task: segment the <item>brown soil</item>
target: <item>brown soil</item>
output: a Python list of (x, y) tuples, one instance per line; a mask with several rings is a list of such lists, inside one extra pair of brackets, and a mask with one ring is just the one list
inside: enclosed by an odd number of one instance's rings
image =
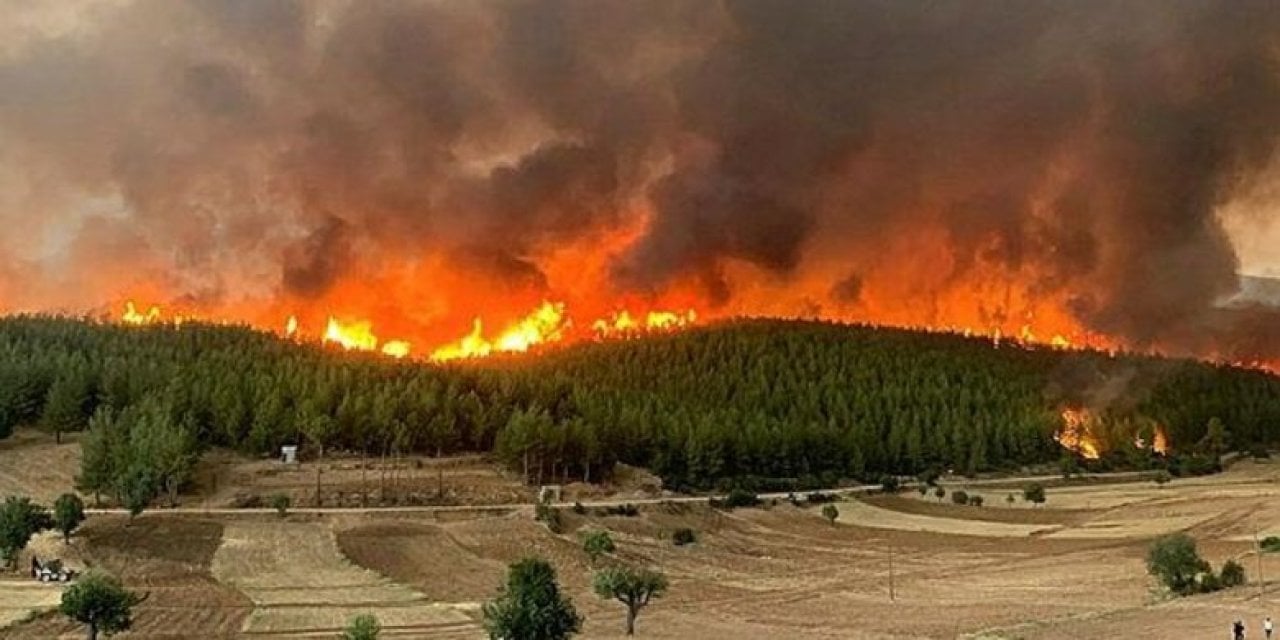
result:
[[(221, 541), (222, 525), (215, 521), (169, 516), (148, 517), (144, 515), (131, 524), (123, 517), (94, 517), (85, 527), (76, 542), (86, 562), (106, 570), (121, 578), (130, 589), (148, 596), (135, 610), (132, 631), (125, 638), (234, 638), (251, 609), (248, 600), (235, 590), (217, 582), (209, 573), (210, 560)], [(51, 615), (0, 632), (0, 638), (83, 638), (83, 630), (61, 616)]]

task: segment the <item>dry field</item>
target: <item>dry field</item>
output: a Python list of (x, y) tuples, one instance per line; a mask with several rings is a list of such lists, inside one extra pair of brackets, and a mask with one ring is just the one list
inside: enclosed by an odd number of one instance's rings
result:
[(10, 437), (0, 441), (0, 496), (17, 495), (27, 496), (46, 504), (50, 503), (59, 495), (71, 490), (80, 465), (80, 447), (75, 436), (64, 437), (62, 444), (55, 444), (55, 439), (49, 434), (30, 429), (19, 429)]
[[(639, 637), (701, 640), (938, 638), (1038, 639), (1099, 638), (1221, 638), (1235, 616), (1256, 624), (1266, 612), (1280, 616), (1280, 593), (1256, 584), (1214, 595), (1171, 600), (1158, 596), (1143, 567), (1144, 552), (1153, 535), (1189, 530), (1213, 564), (1238, 557), (1255, 580), (1254, 534), (1280, 534), (1280, 464), (1244, 462), (1215, 477), (1175, 481), (1161, 488), (1150, 482), (1051, 487), (1043, 507), (1004, 502), (1010, 488), (975, 487), (988, 506), (966, 507), (908, 493), (838, 503), (840, 522), (829, 525), (816, 508), (781, 505), (719, 513), (701, 505), (647, 505), (639, 518), (565, 513), (566, 533), (556, 536), (534, 521), (528, 507), (497, 513), (414, 512), (348, 513), (317, 516), (146, 514), (131, 524), (121, 516), (95, 516), (70, 549), (46, 535), (32, 545), (35, 553), (105, 567), (148, 596), (126, 638), (333, 638), (351, 615), (373, 611), (396, 638), (482, 638), (478, 605), (493, 596), (508, 563), (530, 554), (550, 558), (586, 621), (583, 638), (622, 638), (623, 608), (590, 594), (590, 564), (580, 549), (579, 536), (588, 529), (608, 529), (620, 547), (613, 560), (660, 567), (671, 577), (671, 591), (640, 616)], [(66, 483), (74, 472), (74, 447), (57, 447), (41, 434), (0, 447), (0, 474), (13, 490), (52, 496), (64, 486), (37, 491), (44, 482)], [(53, 614), (26, 620), (30, 610), (49, 610), (59, 591), (12, 576), (0, 582), (0, 638), (78, 638), (83, 631)], [(306, 465), (298, 471), (227, 455), (212, 461), (216, 490), (185, 498), (185, 504), (221, 505), (246, 490), (268, 493), (292, 487), (305, 497)], [(462, 486), (475, 477), (480, 490), (456, 495), (528, 495), (513, 479), (475, 459), (409, 464), (425, 481), (443, 474)], [(335, 459), (327, 469), (337, 487), (360, 479), (359, 463)], [(674, 547), (670, 534), (679, 527), (695, 528), (700, 539), (692, 546)], [(51, 450), (58, 454), (47, 467), (6, 465)], [(1280, 557), (1265, 557), (1263, 576), (1280, 576)], [(400, 469), (401, 486), (410, 486), (407, 469)]]

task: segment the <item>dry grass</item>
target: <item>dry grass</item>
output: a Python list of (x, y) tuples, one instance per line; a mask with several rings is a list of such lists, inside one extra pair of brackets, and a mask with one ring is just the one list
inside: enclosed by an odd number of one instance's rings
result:
[(74, 437), (65, 437), (62, 444), (55, 444), (54, 436), (31, 429), (20, 429), (7, 439), (0, 441), (0, 496), (16, 495), (29, 497), (38, 502), (49, 504), (60, 495), (73, 490), (74, 478), (79, 471), (80, 459), (80, 446)]
[(429, 602), (424, 595), (406, 586), (393, 583), (374, 572), (353, 565), (340, 554), (332, 532), (324, 522), (245, 521), (229, 523), (213, 560), (212, 572), (219, 580), (240, 590), (257, 606), (242, 630), (251, 633), (289, 633), (337, 630), (351, 617), (362, 612), (373, 612), (385, 626), (406, 629), (468, 624), (472, 619), (457, 608)]

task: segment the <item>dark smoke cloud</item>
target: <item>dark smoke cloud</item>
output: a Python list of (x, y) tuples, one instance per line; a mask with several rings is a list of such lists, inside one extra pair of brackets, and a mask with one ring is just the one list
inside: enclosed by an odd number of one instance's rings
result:
[[(860, 299), (891, 266), (920, 260), (939, 263), (939, 278), (908, 290), (926, 304), (945, 289), (1000, 274), (1069, 301), (1071, 312), (1092, 329), (1136, 342), (1191, 344), (1261, 322), (1217, 308), (1237, 288), (1235, 253), (1214, 212), (1271, 160), (1280, 128), (1280, 5), (1268, 0), (1098, 2), (686, 1), (446, 1), (135, 0), (87, 5), (68, 28), (30, 34), (0, 50), (0, 221), (58, 240), (39, 252), (13, 240), (0, 243), (9, 260), (0, 273), (29, 272), (30, 264), (91, 264), (55, 250), (87, 245), (79, 229), (138, 239), (126, 255), (97, 255), (175, 272), (176, 295), (236, 290), (236, 283), (264, 281), (292, 296), (319, 296), (363, 261), (435, 256), (537, 289), (553, 288), (538, 259), (543, 252), (649, 215), (648, 231), (612, 262), (613, 285), (624, 291), (658, 291), (674, 281), (698, 283), (715, 303), (731, 304), (737, 294), (734, 265), (745, 264), (783, 283), (813, 267), (828, 271), (827, 295), (838, 307)], [(926, 228), (945, 240), (945, 258), (890, 252), (895, 239), (919, 237)]]

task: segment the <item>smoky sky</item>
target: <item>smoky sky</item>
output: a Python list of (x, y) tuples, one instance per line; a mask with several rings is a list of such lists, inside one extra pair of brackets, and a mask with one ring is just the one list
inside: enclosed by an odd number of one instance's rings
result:
[[(100, 262), (147, 258), (175, 295), (219, 295), (243, 280), (298, 298), (321, 297), (354, 266), (397, 257), (443, 256), (454, 264), (543, 289), (556, 287), (540, 269), (546, 251), (645, 219), (644, 232), (608, 259), (608, 285), (622, 292), (656, 292), (676, 281), (697, 283), (711, 304), (731, 304), (741, 284), (728, 275), (738, 264), (783, 284), (813, 264), (830, 274), (824, 289), (833, 305), (858, 304), (889, 264), (935, 259), (888, 249), (929, 229), (943, 243), (949, 272), (934, 288), (1004, 273), (1063, 301), (1076, 319), (1093, 330), (1134, 340), (1189, 343), (1259, 321), (1226, 318), (1219, 302), (1237, 291), (1237, 256), (1214, 213), (1271, 163), (1280, 126), (1280, 5), (1272, 1), (805, 1), (567, 0), (551, 1), (138, 0), (87, 2), (59, 28), (29, 30), (0, 52), (0, 222), (44, 240), (4, 239), (1, 275), (52, 273), (74, 280)], [(136, 237), (135, 243), (97, 242), (98, 237)]]

